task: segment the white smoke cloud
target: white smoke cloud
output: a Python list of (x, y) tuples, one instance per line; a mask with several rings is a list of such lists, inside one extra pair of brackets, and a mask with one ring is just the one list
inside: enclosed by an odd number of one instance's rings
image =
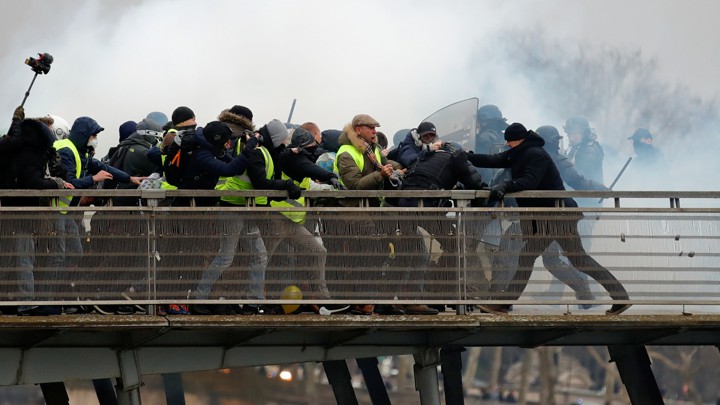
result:
[(710, 41), (701, 41), (715, 29), (701, 22), (720, 11), (714, 1), (698, 1), (681, 5), (671, 0), (626, 2), (617, 0), (596, 3), (565, 0), (543, 1), (458, 1), (441, 3), (428, 1), (272, 1), (268, 2), (219, 0), (200, 3), (190, 0), (102, 1), (47, 2), (40, 0), (5, 3), (0, 29), (7, 42), (1, 46), (0, 73), (3, 77), (0, 113), (8, 118), (27, 88), (32, 74), (21, 62), (36, 52), (48, 52), (56, 56), (50, 75), (39, 77), (27, 104), (28, 115), (58, 114), (71, 122), (80, 115), (93, 116), (107, 130), (100, 138), (100, 155), (116, 142), (118, 125), (127, 120), (141, 120), (148, 112), (158, 110), (170, 115), (175, 106), (186, 105), (194, 109), (201, 125), (215, 118), (221, 110), (240, 103), (253, 109), (257, 125), (275, 118), (286, 119), (293, 99), (298, 99), (293, 122), (316, 121), (323, 128), (340, 128), (357, 113), (369, 113), (382, 123), (381, 129), (390, 136), (398, 129), (417, 126), (420, 120), (443, 106), (468, 97), (499, 105), (510, 121), (522, 121), (530, 128), (549, 123), (560, 125), (567, 112), (550, 117), (528, 96), (530, 85), (503, 68), (503, 60), (476, 61), (478, 48), (486, 48), (496, 35), (508, 29), (543, 27), (552, 35), (570, 40), (586, 39), (609, 46), (640, 48), (658, 56), (668, 80), (683, 80), (704, 97), (713, 97), (718, 91), (695, 82), (715, 76), (711, 57), (720, 58)]

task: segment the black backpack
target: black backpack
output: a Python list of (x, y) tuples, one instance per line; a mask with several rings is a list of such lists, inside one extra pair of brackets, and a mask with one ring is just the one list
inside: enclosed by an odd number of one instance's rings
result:
[[(106, 163), (110, 166), (122, 170), (124, 164), (125, 158), (127, 154), (128, 149), (127, 145), (122, 147), (117, 147)], [(104, 189), (118, 189), (119, 183), (114, 179), (103, 180), (101, 188)]]
[(179, 187), (182, 182), (183, 175), (193, 153), (200, 147), (195, 137), (195, 130), (185, 130), (177, 133), (175, 140), (166, 148), (166, 157), (163, 166), (166, 182), (174, 186)]

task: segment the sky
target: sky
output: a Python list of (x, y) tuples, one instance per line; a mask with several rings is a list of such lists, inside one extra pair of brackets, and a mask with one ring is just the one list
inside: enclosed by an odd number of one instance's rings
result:
[(176, 106), (185, 105), (194, 109), (200, 125), (215, 119), (219, 112), (238, 103), (252, 109), (258, 127), (276, 117), (286, 122), (293, 99), (297, 100), (292, 122), (316, 121), (322, 129), (340, 128), (356, 114), (368, 113), (378, 120), (385, 134), (417, 126), (423, 118), (450, 103), (472, 97), (500, 106), (505, 116), (533, 128), (544, 123), (530, 100), (522, 98), (522, 89), (512, 87), (513, 77), (478, 74), (477, 49), (492, 49), (492, 40), (508, 30), (541, 28), (549, 37), (641, 52), (657, 60), (661, 79), (684, 85), (707, 101), (718, 97), (717, 73), (720, 62), (715, 19), (720, 13), (720, 2), (709, 0), (583, 0), (362, 1), (284, 0), (263, 1), (229, 0), (192, 1), (188, 0), (63, 0), (0, 0), (0, 73), (2, 77), (0, 111), (9, 119), (14, 108), (20, 103), (34, 73), (22, 61), (43, 51), (55, 57), (50, 74), (38, 77), (26, 104), (27, 116), (58, 115), (70, 122), (82, 115), (94, 117), (106, 130), (100, 137), (99, 155), (117, 142), (117, 127), (126, 120), (139, 120), (153, 110), (169, 115)]

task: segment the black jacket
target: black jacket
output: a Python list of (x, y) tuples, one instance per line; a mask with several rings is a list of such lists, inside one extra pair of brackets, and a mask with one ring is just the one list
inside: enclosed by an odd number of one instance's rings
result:
[[(248, 161), (243, 154), (235, 158), (230, 157), (225, 151), (210, 144), (204, 137), (202, 127), (198, 127), (195, 131), (195, 139), (200, 147), (194, 151), (188, 164), (184, 169), (182, 181), (178, 189), (206, 190), (213, 190), (217, 184), (220, 176), (227, 177), (242, 174), (246, 169)], [(208, 198), (196, 198), (196, 206), (214, 206), (218, 199), (216, 198), (206, 197)], [(190, 198), (176, 198), (172, 206), (189, 206)]]
[(435, 151), (423, 150), (419, 154), (415, 163), (403, 179), (402, 189), (409, 190), (452, 190), (458, 182), (462, 183), (463, 187), (467, 189), (481, 189), (485, 186), (480, 175), (468, 161), (466, 152), (459, 150), (449, 150), (445, 148)]
[(338, 178), (337, 174), (328, 171), (314, 163), (312, 158), (317, 159), (308, 152), (303, 150), (298, 153), (293, 153), (292, 149), (286, 148), (279, 156), (279, 161), (283, 171), (290, 178), (298, 182), (302, 182), (304, 178), (308, 178), (325, 183), (327, 183), (333, 178)]
[(248, 159), (247, 174), (255, 190), (287, 190), (287, 182), (281, 179), (282, 167), (279, 157), (286, 147), (284, 145), (274, 148), (271, 137), (267, 132), (266, 127), (262, 127), (259, 131), (262, 136), (261, 145), (267, 149), (273, 161), (274, 171), (268, 180), (266, 173), (267, 170), (263, 153), (259, 148), (254, 149)]
[[(528, 137), (519, 146), (495, 155), (475, 154), (468, 155), (468, 160), (475, 166), (491, 168), (510, 168), (512, 178), (504, 182), (506, 193), (530, 190), (565, 190), (558, 168), (543, 147), (545, 140), (530, 130)], [(519, 207), (555, 207), (554, 199), (534, 198), (517, 198)], [(571, 198), (565, 198), (565, 205), (569, 207), (577, 207), (576, 202)]]
[[(55, 138), (50, 129), (44, 124), (35, 120), (27, 119), (22, 122), (21, 133), (23, 144), (15, 153), (11, 161), (12, 171), (17, 177), (17, 188), (22, 189), (58, 189), (63, 187), (63, 182), (60, 178), (49, 177), (47, 171), (48, 160), (56, 153), (52, 147)], [(40, 197), (22, 197), (11, 200), (13, 201), (4, 200), (3, 203), (10, 206), (40, 206)]]

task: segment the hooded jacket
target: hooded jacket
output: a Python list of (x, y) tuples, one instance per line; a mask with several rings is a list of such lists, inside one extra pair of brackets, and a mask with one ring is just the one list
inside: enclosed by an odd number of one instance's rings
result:
[(218, 116), (218, 121), (225, 123), (232, 129), (234, 138), (232, 143), (231, 154), (236, 157), (237, 143), (244, 139), (244, 131), (255, 132), (255, 127), (251, 120), (246, 117), (245, 116), (233, 113), (228, 109), (221, 112)]
[[(14, 153), (11, 163), (12, 171), (16, 176), (18, 189), (34, 189), (38, 190), (49, 189), (59, 189), (65, 187), (62, 179), (47, 176), (47, 165), (49, 160), (54, 154), (53, 144), (55, 137), (52, 132), (45, 124), (33, 119), (25, 119), (20, 126), (24, 144)], [(10, 206), (40, 206), (40, 197), (20, 197), (4, 200), (3, 203)]]
[[(469, 154), (468, 159), (474, 166), (489, 168), (511, 168), (511, 179), (504, 182), (506, 193), (530, 190), (565, 190), (562, 179), (556, 166), (552, 159), (543, 147), (545, 141), (533, 131), (528, 131), (528, 135), (520, 145), (498, 154), (491, 155), (481, 154)], [(555, 200), (551, 198), (517, 198), (518, 206), (523, 207), (555, 207)], [(565, 206), (570, 207), (577, 207), (577, 203), (571, 198), (565, 198)]]
[[(118, 183), (126, 183), (130, 182), (130, 177), (127, 173), (103, 163), (96, 159), (87, 156), (88, 151), (86, 146), (89, 139), (92, 135), (97, 134), (103, 130), (94, 119), (87, 117), (80, 117), (74, 123), (72, 127), (68, 138), (76, 148), (80, 156), (80, 176), (76, 176), (76, 162), (75, 157), (71, 149), (67, 147), (63, 148), (56, 148), (61, 158), (61, 164), (67, 175), (67, 181), (72, 184), (77, 189), (88, 189), (93, 187), (94, 183), (92, 176), (102, 170), (109, 172)], [(73, 205), (79, 202), (79, 198), (73, 198)]]
[(418, 131), (414, 129), (408, 133), (398, 147), (397, 158), (397, 162), (401, 164), (403, 167), (410, 168), (416, 161), (422, 149), (422, 142), (419, 138)]
[[(286, 190), (288, 186), (287, 181), (281, 179), (282, 170), (282, 165), (279, 156), (286, 148), (283, 142), (289, 137), (286, 129), (284, 133), (278, 126), (275, 130), (269, 127), (270, 123), (258, 129), (262, 139), (259, 145), (264, 147), (269, 153), (273, 161), (274, 171), (268, 178), (266, 172), (267, 168), (264, 156), (262, 152), (259, 148), (254, 149), (248, 158), (249, 159), (247, 173), (254, 189), (259, 190)], [(280, 122), (274, 119), (271, 123), (275, 121)]]

